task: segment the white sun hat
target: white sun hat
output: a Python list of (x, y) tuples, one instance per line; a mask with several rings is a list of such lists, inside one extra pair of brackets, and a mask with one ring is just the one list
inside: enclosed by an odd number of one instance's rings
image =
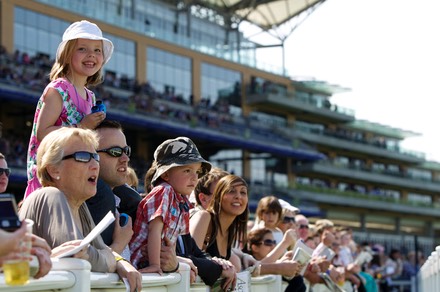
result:
[(300, 209), (290, 204), (284, 200), (280, 199), (279, 198), (279, 202), (284, 210), (285, 209), (286, 209), (296, 214), (300, 212)]
[(61, 54), (64, 49), (67, 42), (71, 40), (78, 39), (103, 40), (103, 46), (104, 64), (108, 62), (113, 52), (114, 48), (113, 43), (108, 39), (103, 37), (100, 29), (97, 25), (86, 20), (83, 20), (72, 23), (65, 31), (63, 35), (62, 40), (58, 47), (56, 57), (57, 63)]

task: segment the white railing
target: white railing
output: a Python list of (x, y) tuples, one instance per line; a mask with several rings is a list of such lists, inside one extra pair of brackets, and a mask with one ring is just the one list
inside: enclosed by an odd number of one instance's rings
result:
[[(113, 273), (96, 273), (90, 271), (91, 267), (87, 261), (71, 258), (64, 258), (53, 262), (53, 267), (49, 274), (39, 280), (31, 279), (28, 284), (20, 286), (10, 286), (5, 284), (4, 274), (0, 273), (0, 292), (24, 291), (48, 291), (71, 292), (97, 291), (118, 292), (126, 292), (126, 287), (117, 274)], [(205, 292), (210, 291), (210, 287), (201, 282), (190, 285), (190, 267), (185, 264), (181, 264), (179, 273), (166, 274), (162, 276), (155, 274), (143, 274), (142, 280), (143, 284), (143, 291), (162, 292)], [(279, 292), (284, 291), (285, 287), (280, 276), (270, 275), (250, 278), (247, 272), (240, 272), (242, 279), (251, 278), (249, 289), (243, 289), (240, 286), (240, 291), (264, 292), (268, 291), (275, 292)]]
[(439, 291), (440, 287), (440, 246), (437, 246), (428, 258), (421, 268), (417, 276), (418, 282), (418, 291), (420, 292)]

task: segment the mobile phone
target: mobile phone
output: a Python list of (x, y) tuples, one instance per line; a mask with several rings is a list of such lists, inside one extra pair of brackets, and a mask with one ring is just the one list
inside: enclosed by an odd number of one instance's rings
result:
[(129, 217), (126, 213), (121, 213), (120, 216), (120, 226), (122, 227), (126, 225), (128, 223)]
[(21, 222), (17, 214), (17, 208), (16, 201), (14, 195), (10, 194), (0, 194), (0, 229), (2, 229), (11, 232), (16, 230), (21, 227)]
[(104, 111), (102, 112), (106, 113), (106, 107), (103, 101), (101, 100), (97, 100), (96, 103), (96, 105), (92, 107), (91, 111), (93, 112), (91, 113), (99, 112)]

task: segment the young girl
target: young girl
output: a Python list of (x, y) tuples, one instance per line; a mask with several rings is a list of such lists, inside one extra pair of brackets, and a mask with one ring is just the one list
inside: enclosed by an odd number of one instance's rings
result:
[(175, 139), (167, 140), (157, 147), (154, 154), (154, 161), (146, 176), (151, 176), (151, 183), (147, 181), (144, 188), (148, 189), (151, 184), (152, 189), (140, 203), (137, 210), (136, 220), (134, 226), (134, 235), (130, 242), (131, 260), (133, 265), (143, 273), (177, 272), (178, 266), (173, 271), (162, 271), (160, 264), (160, 251), (165, 237), (175, 244), (177, 237), (189, 233), (189, 202), (188, 197), (194, 189), (200, 177), (208, 173), (211, 168), (211, 164), (201, 157), (195, 144), (188, 137), (179, 137)]
[(36, 176), (36, 153), (42, 139), (50, 132), (64, 126), (70, 126), (93, 129), (106, 118), (104, 112), (91, 113), (91, 109), (95, 104), (95, 94), (85, 86), (93, 86), (102, 82), (102, 67), (111, 57), (113, 50), (113, 43), (102, 36), (102, 32), (96, 24), (84, 20), (71, 24), (63, 34), (62, 42), (58, 46), (55, 62), (50, 73), (51, 82), (47, 85), (40, 98), (37, 105), (28, 150), (27, 167), (28, 185), (25, 193), (25, 197), (41, 186)]
[(278, 199), (274, 196), (267, 196), (262, 198), (261, 198), (258, 204), (256, 212), (256, 222), (253, 229), (263, 228), (267, 228), (271, 230), (277, 244), (281, 242), (283, 238), (283, 233), (277, 226), (281, 220), (282, 212), (282, 207)]

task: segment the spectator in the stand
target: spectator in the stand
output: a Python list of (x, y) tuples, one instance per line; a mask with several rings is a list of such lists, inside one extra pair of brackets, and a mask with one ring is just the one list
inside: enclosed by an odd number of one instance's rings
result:
[[(131, 258), (136, 267), (143, 272), (153, 272), (157, 273), (178, 271), (179, 266), (167, 271), (161, 267), (160, 256), (161, 246), (165, 243), (162, 238), (168, 238), (171, 244), (175, 244), (179, 235), (189, 234), (189, 196), (196, 186), (198, 179), (208, 173), (211, 168), (211, 164), (203, 159), (192, 140), (186, 137), (179, 137), (174, 139), (169, 139), (160, 144), (155, 150), (153, 163), (146, 176), (152, 180), (145, 183), (146, 189), (153, 187), (146, 197), (142, 199), (138, 207), (136, 221), (134, 227), (135, 234), (130, 241)], [(197, 274), (197, 269), (191, 262), (191, 281)]]
[[(26, 227), (26, 223), (24, 220), (19, 230), (12, 232), (7, 232), (0, 229), (0, 268), (4, 259), (16, 256), (15, 252), (18, 252), (19, 242), (25, 239)], [(52, 263), (50, 259), (51, 249), (45, 240), (33, 234), (32, 237), (32, 245), (31, 254), (37, 257), (39, 264), (39, 270), (33, 277), (37, 279), (46, 275), (50, 270), (52, 266)], [(4, 193), (8, 186), (10, 171), (8, 167), (6, 159), (4, 155), (0, 152), (0, 193)]]
[[(127, 213), (130, 217), (126, 225), (121, 227), (118, 220), (113, 223), (101, 234), (105, 243), (118, 253), (129, 259), (130, 255), (127, 246), (133, 234), (132, 227), (132, 216), (134, 216), (141, 198), (137, 192), (125, 184), (127, 180), (127, 170), (131, 152), (131, 147), (127, 145), (126, 138), (120, 123), (115, 121), (105, 120), (98, 126), (96, 130), (99, 140), (99, 144), (97, 152), (100, 154), (100, 168), (96, 195), (86, 201), (88, 207), (94, 220), (95, 224), (99, 223), (109, 211), (112, 211), (118, 219), (120, 213)], [(114, 193), (114, 189), (120, 185), (124, 189), (120, 190), (118, 194)]]
[(276, 243), (280, 243), (283, 238), (283, 233), (277, 226), (280, 222), (282, 214), (282, 207), (277, 197), (273, 196), (267, 196), (260, 199), (257, 207), (256, 214), (256, 221), (253, 229), (263, 228), (267, 228), (271, 230), (275, 239)]
[(10, 168), (8, 168), (8, 165), (5, 157), (1, 152), (0, 154), (0, 193), (4, 193), (6, 191), (9, 181), (10, 172), (11, 172)]
[(393, 291), (393, 280), (397, 279), (401, 276), (403, 267), (402, 257), (400, 251), (397, 249), (393, 248), (390, 252), (387, 260), (386, 260), (383, 268), (382, 279), (380, 283), (380, 287), (383, 292)]
[(304, 242), (309, 236), (309, 221), (304, 215), (300, 214), (299, 214), (295, 216), (295, 220), (297, 225), (297, 231), (299, 239), (303, 240)]
[[(282, 253), (286, 246), (279, 246), (283, 243), (277, 245), (270, 229), (264, 228), (252, 230), (248, 235), (248, 239), (247, 248), (250, 254), (254, 256), (257, 260), (261, 261), (262, 265), (260, 268), (264, 270), (268, 264), (272, 264), (271, 266), (278, 269), (273, 272), (275, 274), (279, 274), (285, 277), (287, 277), (282, 279), (287, 280), (288, 284), (284, 292), (301, 291), (306, 291), (306, 286), (305, 286), (301, 276), (296, 275), (299, 270), (299, 264), (292, 259), (292, 252), (287, 253), (280, 259), (275, 260), (271, 257), (278, 248)], [(288, 236), (283, 239), (288, 245)], [(292, 234), (296, 233), (292, 229)], [(292, 240), (296, 240), (295, 236)]]
[[(248, 195), (246, 182), (240, 177), (233, 175), (227, 175), (219, 180), (214, 191), (213, 197), (207, 210), (202, 210), (198, 212), (192, 217), (190, 226), (191, 234), (199, 248), (213, 256), (229, 260), (232, 253), (232, 247), (236, 246), (241, 240), (244, 244), (247, 240), (246, 239), (248, 214)], [(229, 288), (232, 283), (226, 283), (224, 289)], [(240, 271), (242, 267), (235, 265), (236, 271)]]
[(127, 180), (126, 184), (135, 190), (137, 190), (139, 185), (139, 179), (134, 168), (129, 166), (127, 168)]
[(229, 174), (228, 172), (220, 168), (216, 167), (212, 167), (209, 173), (205, 177), (200, 178), (192, 194), (191, 195), (190, 200), (195, 200), (195, 206), (190, 211), (190, 216), (194, 215), (197, 211), (202, 210), (206, 210), (213, 196), (214, 189), (219, 179)]
[(36, 175), (36, 153), (43, 138), (49, 133), (59, 128), (68, 126), (89, 129), (93, 129), (105, 119), (106, 114), (102, 112), (91, 113), (91, 109), (96, 102), (94, 93), (86, 87), (102, 83), (102, 67), (111, 57), (113, 50), (113, 43), (102, 36), (102, 32), (96, 24), (83, 20), (71, 24), (65, 31), (61, 42), (58, 47), (55, 62), (50, 73), (50, 83), (43, 92), (38, 102), (35, 112), (33, 124), (28, 150), (28, 161), (27, 165), (28, 185), (25, 193), (25, 197), (41, 186)]
[[(41, 143), (37, 153), (37, 175), (43, 187), (35, 191), (24, 201), (19, 213), (21, 219), (28, 218), (34, 220), (33, 233), (44, 238), (53, 249), (52, 257), (76, 247), (84, 237), (88, 235), (95, 226), (85, 201), (96, 194), (96, 184), (100, 168), (99, 163), (99, 155), (95, 150), (98, 146), (98, 138), (95, 132), (77, 128), (63, 127), (48, 134)], [(100, 234), (87, 246), (75, 256), (88, 260), (91, 264), (91, 270), (97, 272), (117, 272), (121, 278), (127, 278), (130, 284), (131, 292), (140, 291), (142, 286), (142, 276), (130, 263), (126, 261), (118, 254), (110, 249), (103, 241)]]

